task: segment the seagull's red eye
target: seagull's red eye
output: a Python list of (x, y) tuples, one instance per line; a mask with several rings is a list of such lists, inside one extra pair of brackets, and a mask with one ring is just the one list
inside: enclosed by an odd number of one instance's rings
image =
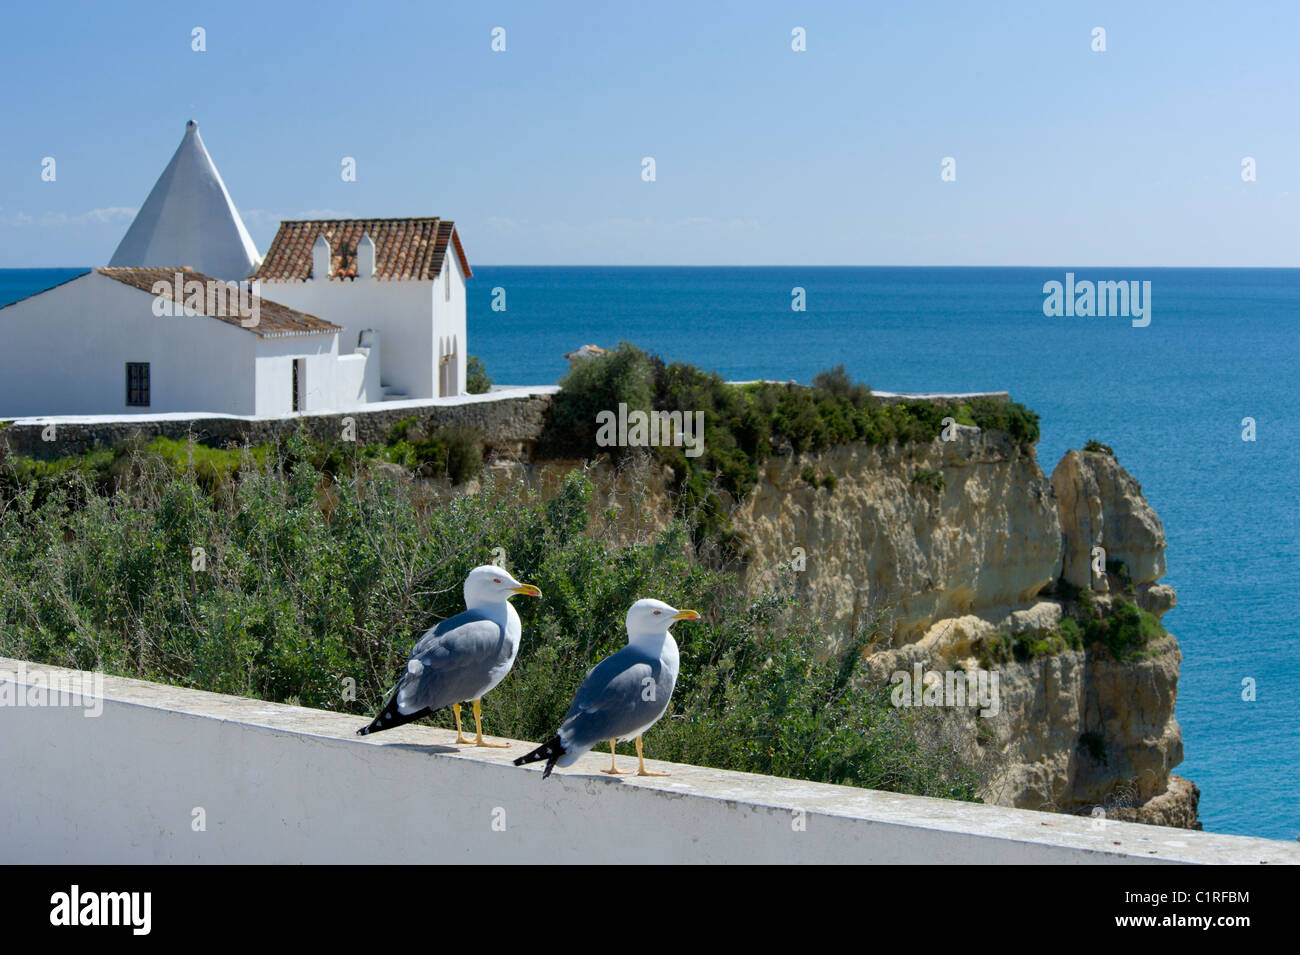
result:
[(656, 615), (661, 615), (662, 611), (658, 610), (654, 610), (653, 613)]
[(500, 583), (503, 581), (499, 578), (494, 578), (494, 582), (499, 583)]

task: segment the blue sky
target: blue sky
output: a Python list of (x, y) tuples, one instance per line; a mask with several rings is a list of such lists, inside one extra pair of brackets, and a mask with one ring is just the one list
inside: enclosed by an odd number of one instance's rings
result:
[[(804, 264), (1130, 266), (1295, 266), (1300, 263), (1300, 4), (1287, 0), (1252, 3), (650, 3), (125, 3), (7, 5), (0, 31), (0, 77), (9, 92), (0, 126), (0, 268), (105, 264), (193, 117), (261, 252), (281, 219), (322, 215), (376, 216), (439, 215), (456, 220), (472, 264)], [(942, 158), (956, 158), (956, 182), (940, 181)], [(1090, 50), (1092, 29), (1106, 28), (1106, 53)], [(807, 52), (791, 51), (792, 28), (806, 29)], [(1256, 159), (1257, 182), (1242, 182), (1241, 160)], [(506, 28), (506, 52), (491, 51), (491, 30)], [(346, 155), (358, 161), (355, 183), (339, 176)], [(191, 50), (192, 28), (206, 30), (206, 53)], [(41, 181), (42, 158), (56, 159), (56, 181)], [(656, 159), (656, 182), (640, 177), (645, 155)]]

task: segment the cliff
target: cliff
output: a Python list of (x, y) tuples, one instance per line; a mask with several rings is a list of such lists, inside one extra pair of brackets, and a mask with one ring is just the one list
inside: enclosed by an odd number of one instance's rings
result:
[[(755, 589), (771, 585), (796, 560), (798, 588), (815, 616), (828, 622), (828, 650), (842, 644), (857, 626), (880, 621), (881, 633), (867, 662), (874, 679), (886, 684), (894, 673), (975, 671), (997, 640), (1031, 649), (998, 663), (1000, 699), (996, 714), (978, 718), (973, 708), (948, 709), (976, 763), (990, 768), (983, 794), (988, 802), (1021, 808), (1105, 812), (1108, 817), (1194, 828), (1198, 791), (1170, 771), (1183, 759), (1181, 734), (1174, 713), (1181, 656), (1175, 636), (1162, 634), (1123, 662), (1096, 646), (1074, 649), (1061, 640), (1062, 619), (1079, 608), (1080, 594), (1103, 614), (1117, 607), (1122, 587), (1156, 619), (1175, 604), (1174, 590), (1157, 582), (1165, 572), (1163, 527), (1135, 481), (1109, 454), (1070, 451), (1047, 480), (1032, 450), (999, 433), (963, 427), (952, 441), (905, 447), (847, 446), (814, 455), (789, 455), (767, 461), (759, 486), (733, 513), (734, 524), (751, 546), (749, 581)], [(1102, 546), (1112, 572), (1092, 573), (1093, 546)], [(814, 487), (805, 475), (835, 475), (834, 488)]]

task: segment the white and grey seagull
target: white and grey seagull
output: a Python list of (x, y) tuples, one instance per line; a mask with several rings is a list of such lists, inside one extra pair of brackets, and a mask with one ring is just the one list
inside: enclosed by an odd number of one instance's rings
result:
[(546, 760), (543, 778), (548, 777), (555, 766), (568, 767), (599, 743), (609, 741), (612, 766), (603, 772), (617, 775), (631, 772), (618, 770), (614, 750), (616, 740), (636, 739), (639, 776), (661, 776), (669, 774), (645, 770), (641, 736), (666, 713), (679, 671), (679, 651), (669, 629), (675, 621), (699, 619), (696, 610), (678, 610), (659, 600), (643, 599), (633, 604), (626, 617), (627, 645), (595, 666), (584, 679), (557, 734), (537, 749), (514, 760), (515, 766)]
[[(521, 583), (503, 569), (492, 564), (474, 568), (466, 578), (463, 590), (467, 609), (429, 629), (412, 649), (407, 666), (380, 714), (367, 726), (357, 731), (361, 736), (399, 726), (451, 706), (455, 719), (458, 744), (505, 748), (510, 744), (484, 742), (481, 725), (481, 699), (509, 673), (517, 655), (522, 629), (517, 610), (507, 602), (512, 595), (542, 596), (538, 587)], [(472, 701), (477, 735), (473, 741), (463, 738), (460, 715), (461, 702)]]

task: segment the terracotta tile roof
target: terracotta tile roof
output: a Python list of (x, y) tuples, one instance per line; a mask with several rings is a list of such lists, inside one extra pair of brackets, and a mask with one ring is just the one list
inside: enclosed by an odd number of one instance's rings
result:
[[(331, 334), (341, 330), (339, 325), (258, 296), (258, 325), (251, 327), (244, 326), (237, 310), (238, 300), (231, 294), (231, 307), (223, 308), (214, 300), (214, 308), (208, 310), (206, 293), (203, 314), (251, 332), (262, 338), (276, 338), (301, 335)], [(224, 284), (188, 267), (151, 268), (102, 267), (94, 270), (100, 274), (150, 294), (154, 294), (155, 283), (162, 282), (167, 286), (165, 292), (160, 289), (158, 294), (164, 294), (170, 300), (175, 301), (176, 272), (182, 274), (181, 282), (198, 281), (204, 283), (206, 289), (208, 282)], [(183, 287), (181, 292), (183, 305), (184, 293)]]
[(369, 235), (376, 245), (376, 278), (388, 280), (433, 280), (441, 273), (447, 248), (454, 247), (465, 277), (470, 278), (472, 274), (453, 222), (434, 218), (418, 218), (319, 220), (283, 221), (254, 278), (266, 281), (295, 281), (312, 277), (312, 245), (322, 233), (331, 247), (331, 279), (355, 277), (357, 246), (363, 235)]

